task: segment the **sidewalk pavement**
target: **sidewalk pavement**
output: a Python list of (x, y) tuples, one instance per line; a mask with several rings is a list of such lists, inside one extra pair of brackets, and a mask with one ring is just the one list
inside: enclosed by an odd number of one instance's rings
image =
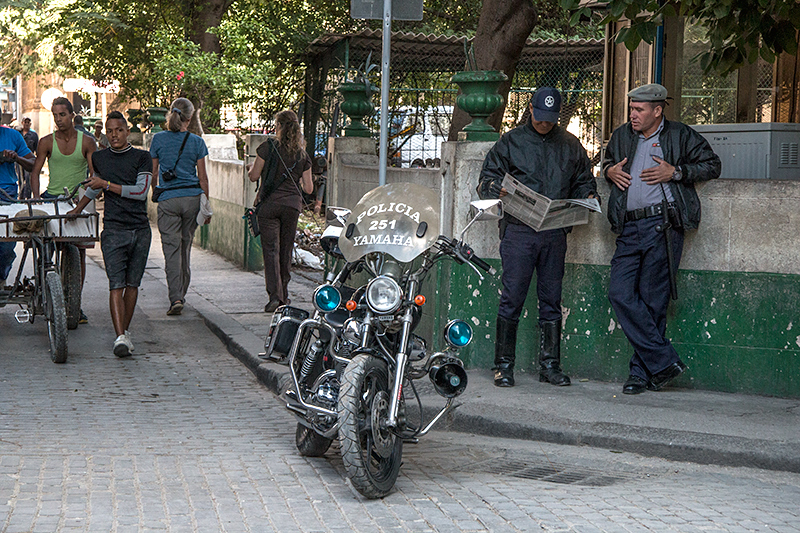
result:
[[(434, 430), (448, 430), (574, 445), (585, 445), (680, 461), (733, 466), (742, 466), (800, 473), (800, 399), (786, 399), (675, 388), (633, 396), (621, 395), (621, 383), (586, 381), (574, 375), (571, 387), (558, 387), (538, 382), (538, 374), (517, 372), (517, 385), (511, 389), (494, 387), (489, 369), (468, 370), (469, 384), (464, 394), (456, 400), (458, 407), (437, 424)], [(285, 391), (290, 379), (287, 366), (259, 360), (271, 316), (262, 311), (267, 301), (263, 273), (247, 272), (213, 253), (195, 247), (192, 251), (192, 279), (186, 303), (200, 314), (209, 328), (225, 343), (229, 351), (242, 362), (277, 396)], [(295, 269), (289, 287), (291, 305), (310, 310), (312, 293), (323, 277), (321, 272)], [(444, 403), (427, 379), (416, 382), (428, 420)], [(147, 272), (165, 282), (163, 257), (158, 232), (155, 226)], [(88, 256), (101, 261), (98, 246)], [(169, 308), (165, 289), (164, 312)]]

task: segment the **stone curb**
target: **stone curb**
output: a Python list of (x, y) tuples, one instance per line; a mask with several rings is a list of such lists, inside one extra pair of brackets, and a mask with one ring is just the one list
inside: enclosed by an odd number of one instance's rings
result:
[[(616, 451), (622, 451), (671, 460), (726, 466), (745, 467), (800, 473), (800, 457), (791, 443), (779, 443), (765, 440), (610, 423), (593, 424), (538, 414), (534, 417), (510, 414), (508, 418), (529, 419), (525, 422), (486, 417), (471, 405), (463, 405), (446, 415), (435, 429), (570, 445), (585, 445)], [(262, 361), (257, 354), (263, 350), (263, 340), (245, 328), (210, 302), (200, 297), (193, 299), (192, 306), (200, 315), (209, 329), (223, 342), (230, 353), (239, 360), (274, 394), (279, 397), (289, 384), (290, 374), (282, 365)], [(423, 401), (425, 418), (429, 420), (437, 411), (443, 400), (426, 386), (420, 393)]]

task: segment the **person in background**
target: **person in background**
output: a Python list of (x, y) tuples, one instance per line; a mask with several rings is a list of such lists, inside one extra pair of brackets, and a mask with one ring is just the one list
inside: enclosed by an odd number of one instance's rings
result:
[(202, 138), (188, 131), (189, 124), (195, 111), (194, 105), (187, 98), (178, 98), (172, 102), (167, 118), (167, 130), (156, 133), (151, 141), (150, 152), (153, 162), (153, 188), (163, 189), (158, 199), (157, 222), (162, 244), (168, 288), (169, 305), (167, 316), (181, 315), (191, 278), (190, 254), (195, 231), (198, 225), (197, 218), (200, 208), (202, 194), (209, 196), (209, 184), (205, 163), (208, 150)]
[(303, 146), (304, 142), (297, 115), (292, 110), (284, 110), (275, 115), (276, 139), (268, 139), (257, 148), (257, 157), (247, 173), (251, 182), (262, 180), (255, 201), (263, 253), (266, 288), (269, 299), (264, 310), (268, 313), (274, 312), (279, 306), (289, 304), (288, 285), (290, 280), (291, 261), (298, 219), (303, 205), (302, 190), (309, 195), (313, 190), (311, 160)]
[[(6, 127), (0, 127), (0, 186), (6, 194), (12, 198), (17, 198), (18, 178), (16, 172), (16, 164), (25, 170), (29, 171), (33, 168), (34, 157), (28, 148), (22, 135), (19, 131)], [(13, 262), (16, 257), (15, 250), (16, 242), (0, 242), (0, 289), (4, 287), (11, 270)], [(5, 195), (0, 192), (0, 205), (8, 200)]]
[[(34, 157), (35, 157), (39, 141), (38, 133), (32, 129), (32, 122), (30, 117), (24, 116), (21, 125), (21, 132), (28, 148), (32, 152)], [(21, 199), (27, 199), (31, 198), (30, 178), (30, 171), (20, 167), (21, 171), (20, 196)]]
[(108, 115), (106, 126), (110, 148), (96, 152), (91, 156), (95, 174), (88, 179), (89, 191), (68, 214), (76, 215), (82, 212), (84, 207), (103, 190), (105, 201), (101, 247), (106, 272), (109, 282), (109, 303), (113, 326), (117, 336), (113, 345), (113, 353), (119, 357), (129, 356), (134, 349), (129, 329), (138, 297), (138, 288), (144, 273), (151, 242), (151, 231), (147, 215), (147, 193), (151, 179), (152, 161), (148, 152), (133, 148), (127, 140), (129, 132), (128, 123), (120, 112), (114, 111)]
[(83, 117), (79, 114), (75, 114), (73, 120), (73, 124), (76, 130), (81, 132), (96, 142), (94, 135), (85, 128)]
[(110, 147), (109, 140), (106, 135), (102, 133), (103, 124), (101, 120), (97, 120), (94, 124), (94, 136), (97, 142), (99, 149), (105, 149)]
[[(50, 199), (64, 195), (65, 189), (70, 192), (80, 185), (93, 171), (91, 164), (91, 154), (96, 150), (97, 146), (93, 138), (74, 128), (75, 115), (72, 103), (66, 97), (59, 97), (53, 100), (51, 111), (56, 127), (55, 132), (42, 138), (39, 143), (37, 155), (30, 178), (31, 191), (33, 198), (39, 198), (40, 174), (45, 162), (49, 164), (49, 181), (46, 191), (41, 194), (41, 198)], [(80, 252), (81, 272), (81, 288), (85, 279), (86, 265), (86, 249), (94, 247), (93, 243), (76, 245)], [(81, 309), (78, 324), (87, 324), (88, 318)]]
[[(540, 381), (567, 387), (571, 382), (560, 366), (560, 350), (562, 323), (561, 297), (567, 246), (567, 228), (537, 231), (507, 213), (500, 225), (500, 252), (502, 264), (502, 289), (497, 316), (494, 384), (499, 387), (510, 387), (515, 385), (513, 372), (516, 355), (517, 329), (534, 271), (537, 277), (538, 317), (540, 336), (538, 372)], [(585, 149), (576, 137), (557, 124), (561, 107), (561, 93), (554, 88), (542, 87), (534, 93), (529, 104), (530, 120), (503, 135), (487, 154), (479, 179), (478, 193), (481, 198), (501, 198), (508, 193), (502, 185), (505, 175), (510, 174), (530, 189), (552, 199), (598, 198), (595, 178)]]
[[(612, 185), (607, 211), (612, 231), (618, 235), (610, 272), (609, 298), (621, 328), (634, 350), (629, 363), (629, 376), (623, 386), (622, 393), (630, 395), (659, 390), (688, 369), (666, 335), (667, 310), (671, 291), (668, 247), (670, 245), (676, 271), (680, 262), (684, 240), (684, 231), (697, 229), (700, 221), (700, 201), (693, 184), (720, 177), (721, 161), (704, 138), (690, 127), (679, 122), (666, 120), (664, 113), (667, 103), (667, 89), (659, 84), (646, 84), (629, 92), (630, 121), (614, 131), (608, 144), (603, 163), (603, 174)], [(669, 240), (662, 227), (666, 217), (671, 225)]]

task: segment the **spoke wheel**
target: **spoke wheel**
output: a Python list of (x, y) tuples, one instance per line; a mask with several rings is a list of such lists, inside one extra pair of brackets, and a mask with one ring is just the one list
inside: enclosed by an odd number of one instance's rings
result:
[(77, 328), (80, 316), (81, 304), (81, 276), (80, 253), (77, 246), (70, 244), (64, 246), (61, 258), (61, 277), (64, 293), (64, 299), (67, 321), (67, 327), (72, 330)]
[(402, 457), (402, 439), (396, 436), (385, 424), (389, 408), (389, 374), (385, 361), (361, 353), (348, 364), (343, 373), (338, 406), (339, 418), (343, 421), (339, 433), (342, 456), (348, 477), (356, 490), (367, 498), (380, 498), (389, 494), (397, 479)]
[(45, 277), (45, 285), (43, 293), (45, 314), (50, 344), (51, 357), (54, 363), (65, 363), (67, 359), (67, 323), (66, 314), (64, 306), (64, 295), (60, 277), (58, 273), (54, 271), (48, 271)]

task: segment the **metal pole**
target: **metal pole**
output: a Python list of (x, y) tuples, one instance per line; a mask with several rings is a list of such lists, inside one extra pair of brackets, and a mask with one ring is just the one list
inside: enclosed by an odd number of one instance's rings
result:
[(383, 15), (382, 63), (381, 67), (381, 104), (380, 127), (379, 173), (379, 185), (382, 186), (386, 184), (386, 179), (388, 152), (388, 111), (390, 58), (391, 38), (391, 28), (392, 0), (384, 0)]

